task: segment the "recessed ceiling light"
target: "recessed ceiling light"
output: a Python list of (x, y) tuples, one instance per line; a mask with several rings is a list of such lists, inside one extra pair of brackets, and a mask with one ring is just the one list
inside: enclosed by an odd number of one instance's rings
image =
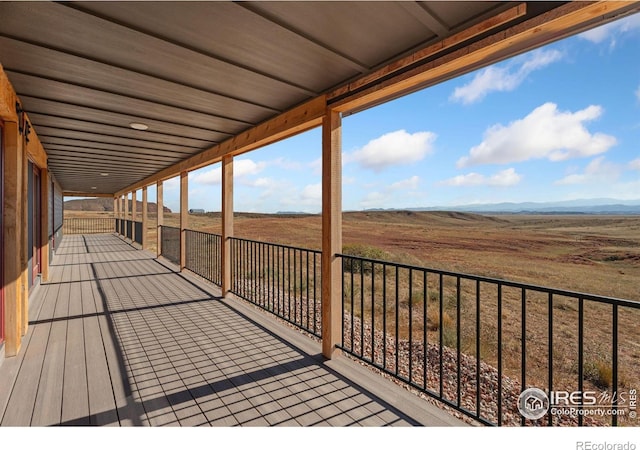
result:
[(100, 173), (101, 176), (107, 176), (110, 174), (108, 173)]
[(134, 129), (143, 131), (148, 129), (149, 128), (148, 125), (141, 123), (137, 123), (133, 122), (135, 123), (130, 123), (129, 126)]
[(92, 190), (96, 190), (98, 188), (94, 186), (91, 187)]

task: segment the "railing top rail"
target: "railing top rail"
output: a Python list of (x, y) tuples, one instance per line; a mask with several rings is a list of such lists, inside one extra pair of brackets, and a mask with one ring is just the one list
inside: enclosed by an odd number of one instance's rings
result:
[(474, 275), (412, 265), (367, 258), (339, 253), (337, 256), (378, 264), (382, 266), (389, 266), (407, 269), (423, 271), (440, 275), (447, 276), (458, 277), (471, 280), (536, 291), (555, 295), (579, 298), (586, 300), (615, 305), (640, 309), (640, 301), (630, 300), (584, 293), (547, 287), (483, 276)]
[(231, 240), (241, 241), (268, 245), (277, 247), (297, 250), (309, 252), (316, 254), (321, 254), (322, 252), (320, 250), (304, 248), (302, 247), (291, 246), (283, 244), (271, 243), (267, 242), (236, 237), (232, 237)]

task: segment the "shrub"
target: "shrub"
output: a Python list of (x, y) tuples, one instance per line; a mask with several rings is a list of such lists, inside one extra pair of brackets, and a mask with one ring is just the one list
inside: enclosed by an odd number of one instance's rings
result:
[[(379, 260), (385, 260), (388, 256), (384, 251), (374, 246), (362, 244), (350, 244), (343, 246), (342, 253), (348, 256), (353, 256), (359, 258)], [(344, 258), (344, 272), (359, 273), (361, 270), (365, 273), (371, 273), (373, 264), (367, 261), (362, 261), (358, 259)]]
[(585, 361), (583, 369), (585, 378), (591, 380), (595, 386), (602, 389), (606, 389), (611, 386), (613, 379), (613, 370), (611, 366), (608, 362), (600, 360), (595, 361)]

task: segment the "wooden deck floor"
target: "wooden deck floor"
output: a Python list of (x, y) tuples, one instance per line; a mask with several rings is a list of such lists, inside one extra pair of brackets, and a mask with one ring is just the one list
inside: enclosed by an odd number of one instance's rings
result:
[(216, 288), (189, 275), (177, 273), (174, 267), (112, 235), (65, 236), (51, 268), (51, 281), (38, 287), (30, 300), (30, 326), (19, 356), (6, 359), (0, 368), (0, 425), (5, 426), (86, 425), (155, 426), (263, 426), (360, 425), (364, 426), (461, 425), (456, 419), (366, 369), (342, 357), (326, 362), (319, 356), (321, 345), (239, 300), (219, 299)]

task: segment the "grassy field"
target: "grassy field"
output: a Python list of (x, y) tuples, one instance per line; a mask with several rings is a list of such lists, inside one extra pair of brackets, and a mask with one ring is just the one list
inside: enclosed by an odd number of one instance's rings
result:
[[(343, 214), (343, 239), (345, 246), (357, 246), (371, 250), (381, 259), (396, 262), (611, 297), (640, 301), (640, 216), (544, 215), (483, 215), (449, 212), (352, 212)], [(321, 217), (314, 215), (269, 215), (238, 213), (233, 220), (237, 237), (319, 250), (321, 241)], [(586, 386), (609, 390), (611, 382), (611, 306), (585, 303), (584, 357)], [(554, 305), (554, 386), (576, 390), (578, 340), (577, 335), (578, 310), (575, 299), (558, 298)], [(546, 295), (532, 295), (527, 302), (528, 385), (546, 386), (548, 352)], [(640, 364), (640, 311), (621, 307), (619, 327), (619, 385), (628, 388), (640, 386), (640, 378), (636, 369)], [(505, 289), (503, 307), (503, 371), (509, 376), (519, 379), (521, 352), (520, 314), (521, 302), (518, 291)], [(482, 321), (481, 356), (483, 361), (495, 365), (497, 357), (496, 297), (494, 292), (483, 292), (480, 316)], [(452, 345), (451, 330), (456, 328), (453, 290), (450, 279), (444, 287), (444, 318), (427, 317), (429, 340), (438, 340), (439, 326), (443, 326), (445, 345)], [(474, 285), (462, 285), (463, 298), (461, 323), (463, 352), (475, 355), (474, 320)], [(220, 214), (189, 215), (189, 228), (220, 234)], [(432, 291), (426, 298), (418, 298), (411, 294), (411, 307), (419, 312), (425, 300), (435, 313), (439, 300)], [(375, 301), (354, 313), (367, 319), (373, 313), (379, 322), (383, 314), (381, 302)], [(414, 339), (422, 340), (422, 319), (415, 313), (412, 334)], [(149, 216), (149, 249), (155, 249), (155, 216)], [(165, 225), (178, 226), (179, 214), (165, 214)], [(401, 316), (407, 317), (408, 302), (405, 298), (401, 303)], [(406, 323), (401, 325), (400, 336), (409, 337)], [(67, 217), (85, 214), (68, 212)], [(381, 277), (380, 273), (367, 276)]]

